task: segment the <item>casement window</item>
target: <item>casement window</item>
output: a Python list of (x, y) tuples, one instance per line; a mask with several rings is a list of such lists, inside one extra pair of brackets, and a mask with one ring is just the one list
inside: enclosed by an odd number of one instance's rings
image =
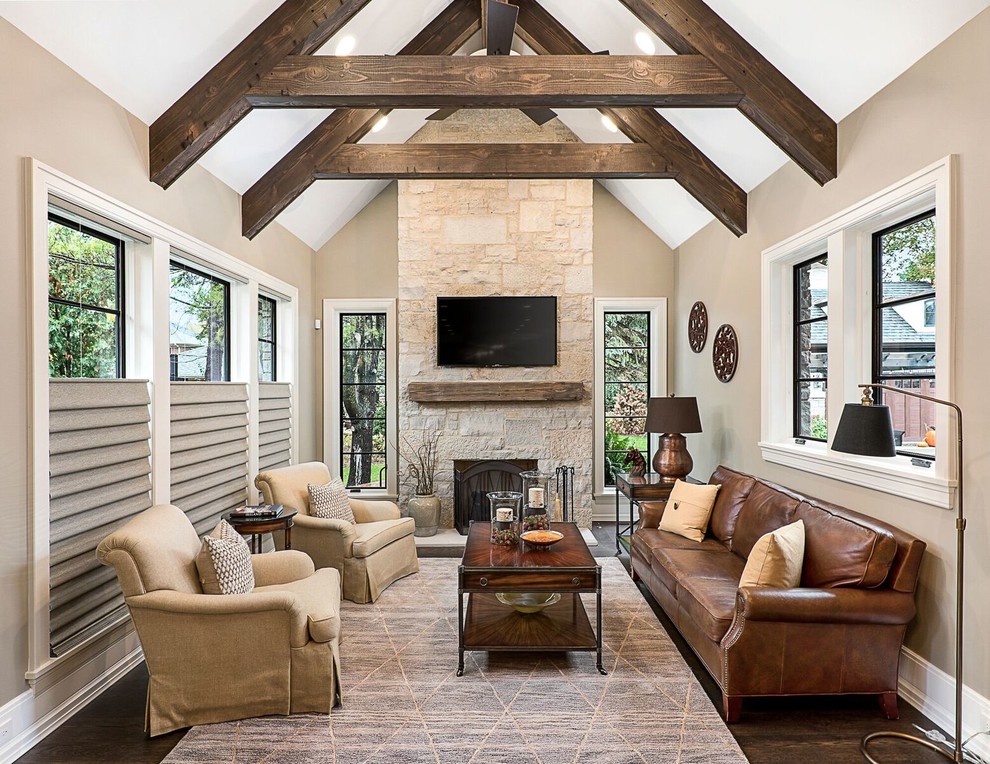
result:
[(394, 495), (397, 489), (395, 435), (397, 392), (395, 300), (325, 300), (324, 304), (325, 350), (325, 385), (326, 427), (324, 443), (325, 460), (333, 473), (339, 476), (351, 491), (368, 491)]
[(122, 378), (124, 374), (124, 244), (123, 240), (51, 213), (48, 220), (48, 285), (49, 376), (53, 378)]
[[(935, 331), (936, 299), (935, 214), (934, 210), (875, 233), (873, 239), (873, 382), (914, 390), (926, 395), (936, 396), (936, 340)], [(898, 452), (916, 458), (935, 459), (936, 450), (926, 439), (930, 427), (934, 426), (935, 404), (905, 396), (876, 391), (874, 398), (890, 407)]]
[(794, 437), (825, 441), (828, 434), (827, 395), (828, 351), (828, 255), (820, 255), (794, 266), (794, 318), (793, 331), (794, 353)]
[(169, 336), (170, 380), (175, 381), (230, 381), (230, 282), (174, 261), (170, 265), (170, 316)]
[(638, 448), (649, 464), (656, 447), (656, 439), (645, 432), (646, 411), (649, 398), (665, 394), (666, 299), (596, 299), (595, 326), (595, 477), (596, 493), (601, 494), (614, 489), (616, 472), (627, 471), (624, 465), (629, 448)]
[[(871, 459), (831, 451), (828, 444), (843, 405), (861, 399), (860, 384), (874, 382), (952, 398), (951, 360), (952, 158), (947, 158), (763, 253), (763, 364), (761, 448), (765, 460), (939, 506), (951, 507), (953, 492), (951, 453), (935, 461), (938, 445), (930, 429), (951, 431), (948, 412), (893, 392), (873, 397), (891, 407), (899, 455), (892, 459)], [(939, 286), (936, 300), (936, 270)]]
[(259, 294), (258, 301), (258, 373), (260, 382), (272, 382), (277, 381), (277, 303), (275, 299)]

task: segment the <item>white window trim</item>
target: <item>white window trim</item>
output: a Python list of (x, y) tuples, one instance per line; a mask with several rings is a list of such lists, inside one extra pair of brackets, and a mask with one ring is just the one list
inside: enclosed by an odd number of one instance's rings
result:
[[(954, 302), (953, 298), (954, 206), (954, 157), (950, 155), (861, 202), (763, 252), (762, 259), (762, 409), (760, 445), (764, 460), (944, 508), (953, 506), (956, 480), (955, 456), (951, 449), (941, 450), (933, 468), (915, 467), (906, 456), (887, 459), (853, 456), (832, 451), (828, 445), (809, 441), (802, 445), (795, 444), (793, 428), (793, 266), (827, 250), (829, 258), (829, 383), (827, 396), (830, 421), (829, 445), (843, 404), (860, 400), (859, 383), (872, 382), (871, 341), (872, 313), (871, 290), (872, 234), (928, 209), (936, 208), (936, 267), (938, 275), (938, 298), (936, 304), (936, 373), (941, 397), (952, 399), (955, 391), (952, 375)], [(953, 432), (947, 407), (936, 407), (936, 428), (941, 432)]]
[[(126, 255), (127, 379), (149, 379), (151, 391), (152, 468), (152, 502), (167, 503), (170, 497), (169, 474), (169, 365), (167, 352), (169, 336), (169, 262), (174, 248), (237, 278), (231, 285), (231, 312), (234, 325), (235, 291), (240, 291), (237, 304), (251, 313), (237, 317), (237, 327), (246, 327), (252, 340), (240, 343), (235, 357), (232, 343), (231, 373), (235, 381), (249, 384), (253, 397), (252, 421), (257, 419), (257, 293), (259, 288), (289, 298), (280, 316), (287, 340), (280, 347), (279, 369), (284, 381), (292, 382), (292, 412), (298, 412), (298, 288), (229, 255), (32, 158), (25, 159), (27, 190), (26, 215), (30, 341), (29, 360), (29, 517), (28, 584), (29, 600), (27, 680), (33, 685), (52, 676), (61, 676), (107, 648), (107, 633), (97, 634), (56, 659), (49, 656), (49, 512), (48, 281), (47, 233), (49, 200), (52, 195), (120, 224), (148, 238), (151, 243), (136, 242)], [(251, 441), (251, 470), (257, 467), (257, 433)], [(298, 427), (293, 427), (292, 454), (298, 453)]]
[(397, 501), (398, 487), (398, 378), (397, 308), (395, 299), (324, 299), (322, 324), (324, 356), (323, 378), (324, 382), (324, 423), (323, 444), (324, 462), (333, 476), (340, 477), (339, 458), (342, 447), (340, 431), (342, 403), (340, 398), (338, 365), (340, 357), (339, 321), (341, 313), (386, 313), (386, 408), (389, 413), (386, 422), (386, 458), (387, 476), (385, 489), (362, 489), (352, 492), (356, 497)]
[[(605, 380), (604, 347), (605, 313), (616, 312), (648, 312), (650, 316), (650, 354), (652, 365), (650, 372), (651, 383), (649, 393), (650, 397), (667, 396), (667, 297), (657, 298), (595, 298), (594, 303), (594, 352), (595, 356), (593, 396), (594, 404), (594, 497), (614, 501), (615, 488), (604, 486), (604, 445), (605, 425), (603, 415)], [(658, 447), (658, 435), (650, 434), (650, 451)]]

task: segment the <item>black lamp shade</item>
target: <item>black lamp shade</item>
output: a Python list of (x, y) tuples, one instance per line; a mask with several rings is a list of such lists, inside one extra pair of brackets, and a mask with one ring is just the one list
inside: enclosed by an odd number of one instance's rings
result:
[(869, 456), (894, 457), (896, 452), (889, 406), (879, 405), (864, 405), (857, 403), (847, 403), (844, 407), (831, 447), (834, 451)]
[(696, 397), (658, 397), (649, 399), (646, 422), (646, 431), (652, 433), (695, 433), (703, 432)]

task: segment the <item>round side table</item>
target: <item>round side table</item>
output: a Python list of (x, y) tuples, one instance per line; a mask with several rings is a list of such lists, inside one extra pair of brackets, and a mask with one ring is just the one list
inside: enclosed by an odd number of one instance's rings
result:
[(229, 513), (225, 513), (223, 517), (235, 530), (243, 536), (250, 536), (250, 546), (252, 553), (261, 553), (263, 537), (265, 533), (284, 532), (284, 549), (291, 549), (291, 529), (293, 525), (293, 519), (297, 512), (293, 510), (288, 510), (276, 517), (241, 517), (233, 516)]

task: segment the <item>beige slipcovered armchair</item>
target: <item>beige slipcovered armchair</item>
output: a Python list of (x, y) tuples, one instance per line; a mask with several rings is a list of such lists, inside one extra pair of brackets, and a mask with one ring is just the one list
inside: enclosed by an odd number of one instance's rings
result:
[(410, 518), (402, 518), (397, 505), (386, 501), (366, 501), (350, 498), (350, 506), (357, 524), (341, 520), (317, 518), (310, 515), (308, 484), (327, 484), (331, 479), (328, 468), (321, 462), (309, 462), (261, 472), (255, 479), (255, 485), (262, 493), (265, 503), (278, 504), (297, 511), (292, 532), (292, 548), (307, 552), (318, 568), (330, 567), (340, 571), (344, 598), (357, 603), (375, 602), (383, 590), (396, 580), (419, 570), (414, 538), (415, 522)]
[(203, 594), (195, 561), (202, 543), (182, 510), (170, 505), (159, 505), (142, 512), (100, 543), (96, 553), (102, 564), (114, 566), (150, 671), (145, 724), (152, 737), (185, 727), (264, 715), (328, 711), (340, 700), (338, 647), (340, 594), (338, 573), (332, 569), (315, 570), (312, 560), (300, 551), (285, 551), (251, 556), (256, 587), (248, 594)]

